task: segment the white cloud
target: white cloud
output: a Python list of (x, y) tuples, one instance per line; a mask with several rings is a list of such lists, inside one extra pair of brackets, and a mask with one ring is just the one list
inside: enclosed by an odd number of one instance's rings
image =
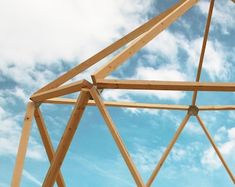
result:
[(38, 186), (42, 186), (42, 183), (27, 171), (28, 170), (23, 170), (23, 176), (29, 180), (30, 181), (34, 183), (34, 184)]
[[(106, 183), (108, 179), (109, 180), (113, 183), (114, 186), (118, 186), (122, 185), (129, 186), (133, 186), (133, 183), (129, 181), (126, 177), (125, 173), (122, 172), (125, 170), (127, 170), (127, 168), (123, 168), (123, 166), (126, 167), (123, 162), (124, 162), (122, 158), (120, 157), (115, 158), (117, 159), (111, 160), (107, 160), (107, 158), (104, 162), (102, 159), (97, 160), (97, 157), (90, 157), (86, 156), (80, 157), (77, 156), (72, 154), (72, 159), (73, 163), (75, 161), (80, 163), (78, 164), (83, 166), (91, 172), (95, 172), (97, 174), (106, 178)], [(113, 166), (110, 168), (111, 164)], [(91, 162), (91, 160), (93, 161), (95, 162)], [(115, 169), (115, 170), (113, 169), (114, 167)]]
[(235, 119), (235, 111), (229, 111), (229, 118), (233, 120)]
[(199, 124), (197, 123), (192, 122), (188, 121), (186, 126), (184, 130), (186, 130), (184, 131), (192, 135), (201, 135), (203, 132)]
[(211, 147), (209, 148), (203, 152), (203, 157), (202, 155), (201, 161), (202, 165), (206, 166), (210, 166), (208, 168), (208, 170), (213, 170), (218, 169), (221, 165), (221, 163), (218, 157), (215, 153), (213, 148)]
[(174, 68), (166, 66), (160, 67), (159, 69), (155, 69), (152, 67), (146, 67), (140, 66), (142, 67), (137, 68), (136, 73), (134, 77), (135, 79), (146, 80), (153, 80), (170, 81), (185, 81), (186, 79), (186, 75), (182, 72), (181, 72)]
[[(224, 128), (222, 130), (220, 129), (217, 131), (216, 136), (217, 137), (224, 137), (222, 138), (215, 138), (219, 141), (216, 142), (221, 153), (224, 156), (225, 160), (235, 161), (234, 157), (235, 151), (235, 128), (226, 128), (226, 132)], [(222, 164), (217, 155), (212, 147), (210, 147), (204, 151), (201, 161), (201, 163), (207, 167), (208, 168), (207, 166), (209, 166), (209, 170), (214, 170), (219, 169), (222, 165)]]
[[(72, 0), (68, 1), (62, 0), (57, 1), (53, 0), (49, 1), (44, 0), (40, 1), (36, 1), (24, 0), (20, 2), (16, 0), (0, 1), (0, 21), (1, 25), (0, 36), (0, 71), (6, 76), (20, 84), (33, 86), (33, 89), (37, 88), (48, 81), (53, 79), (56, 76), (53, 72), (46, 70), (48, 66), (55, 64), (54, 69), (61, 69), (62, 64), (58, 60), (66, 60), (74, 65), (85, 59), (125, 33), (131, 30), (143, 20), (143, 16), (150, 6), (151, 0), (146, 1), (140, 0), (132, 0), (128, 1), (122, 0), (117, 1), (113, 0), (103, 0), (99, 1), (89, 0), (84, 1), (78, 0)], [(39, 64), (47, 65), (41, 71), (35, 68)]]
[[(108, 100), (123, 101), (133, 101), (133, 96), (140, 96), (155, 97), (162, 100), (167, 100), (176, 101), (176, 102), (183, 98), (185, 95), (185, 93), (180, 91), (152, 91), (134, 90), (136, 91), (130, 90), (105, 90), (102, 94), (104, 98)], [(167, 80), (181, 81), (185, 81), (187, 76), (176, 69), (166, 66), (165, 68), (164, 66), (158, 69), (154, 69), (153, 67), (145, 67), (141, 66), (136, 69), (136, 70), (135, 74), (127, 79), (146, 80), (162, 80), (169, 81)]]
[(152, 149), (148, 147), (142, 146), (138, 146), (136, 151), (132, 153), (131, 154), (132, 157), (135, 163), (139, 169), (142, 173), (147, 173), (152, 172), (161, 156), (163, 152), (164, 148), (156, 149)]
[[(13, 155), (14, 156), (16, 155), (19, 143), (19, 139), (21, 134), (21, 129), (18, 122), (18, 116), (14, 116), (0, 107), (0, 114), (1, 112), (0, 119), (1, 123), (0, 128), (0, 135), (1, 133), (0, 140), (0, 155), (5, 156)], [(43, 151), (43, 147), (31, 136), (30, 135), (29, 144), (29, 148), (26, 155), (29, 158), (37, 160), (44, 161), (45, 159), (45, 152)]]
[[(228, 54), (225, 49), (220, 42), (208, 40), (204, 59), (203, 68), (208, 74), (211, 79), (213, 80), (217, 79), (222, 80), (228, 80), (231, 72), (231, 67), (230, 69), (231, 64), (227, 61)], [(197, 68), (198, 67), (198, 63), (201, 51), (202, 42), (202, 38), (198, 38), (188, 43), (187, 42), (187, 47), (185, 47), (188, 53), (189, 59), (188, 57), (188, 62), (193, 65)]]
[[(190, 168), (197, 172), (198, 167), (198, 163), (195, 160), (198, 155), (198, 154), (195, 153), (198, 152), (200, 145), (201, 147), (200, 142), (191, 142), (190, 144), (186, 145), (181, 145), (177, 143), (174, 146), (167, 158), (165, 162), (165, 166), (161, 170), (161, 172), (166, 172), (167, 174), (167, 171), (171, 170), (174, 174), (179, 172), (182, 173)], [(160, 146), (162, 147), (152, 147), (142, 146), (138, 144), (136, 148), (136, 151), (132, 152), (131, 155), (135, 163), (142, 174), (148, 174), (152, 173), (153, 169), (156, 167), (166, 148), (167, 147)]]
[[(185, 37), (181, 34), (177, 33), (173, 33), (168, 30), (166, 30), (164, 31), (147, 45), (145, 49), (148, 50), (149, 55), (157, 56), (158, 55), (163, 55), (172, 65), (173, 63), (175, 67), (176, 66), (178, 65), (178, 56), (179, 50), (183, 42), (184, 43), (186, 41)], [(152, 61), (150, 57), (152, 56), (149, 56), (149, 63), (153, 62)], [(156, 60), (157, 59), (153, 60), (156, 61)]]
[[(212, 29), (214, 29), (213, 27), (216, 26), (218, 26), (221, 31), (225, 34), (229, 34), (230, 31), (234, 28), (233, 26), (235, 23), (234, 17), (235, 15), (235, 7), (231, 0), (222, 0), (220, 1), (216, 1), (215, 4), (213, 12), (212, 22)], [(209, 1), (204, 1), (206, 0), (198, 2), (198, 5), (200, 12), (206, 16), (207, 16), (209, 7)]]

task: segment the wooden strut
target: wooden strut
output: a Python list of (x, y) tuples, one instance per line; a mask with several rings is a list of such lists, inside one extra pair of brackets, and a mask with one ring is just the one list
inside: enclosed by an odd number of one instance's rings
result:
[[(147, 103), (127, 102), (107, 101), (103, 101), (104, 105), (107, 107), (118, 107), (137, 108), (155, 109), (168, 110), (180, 110), (184, 111), (189, 109), (189, 107), (188, 105), (184, 105), (166, 104), (159, 104)], [(235, 105), (223, 105), (225, 106), (219, 105), (199, 105), (201, 106), (197, 106), (200, 111), (213, 111), (220, 110), (218, 111), (225, 110), (235, 110)], [(76, 99), (66, 98), (50, 98), (52, 99), (47, 99), (44, 101), (42, 101), (42, 103), (57, 104), (64, 104), (73, 105), (76, 103)], [(87, 105), (90, 106), (96, 106), (94, 100), (89, 100)]]
[(189, 120), (190, 116), (191, 115), (187, 114), (186, 115), (182, 122), (175, 133), (173, 138), (163, 154), (160, 160), (157, 165), (152, 174), (147, 182), (146, 187), (150, 187), (157, 175), (166, 159), (174, 145), (181, 133), (186, 125), (188, 120)]
[(206, 135), (215, 151), (222, 163), (226, 170), (233, 182), (235, 185), (235, 178), (228, 166), (226, 162), (220, 152), (214, 141), (206, 127), (199, 115), (196, 115), (196, 117), (199, 123)]
[(80, 121), (86, 105), (89, 99), (90, 95), (88, 91), (84, 91), (82, 90), (79, 97), (78, 98), (71, 115), (63, 135), (61, 139), (50, 166), (42, 186), (45, 187), (52, 187), (58, 174), (60, 168), (62, 164), (70, 145), (74, 135), (76, 131)]
[(177, 7), (160, 21), (153, 26), (150, 30), (145, 33), (138, 39), (132, 44), (125, 49), (119, 54), (116, 56), (108, 63), (99, 70), (93, 75), (92, 76), (93, 82), (96, 82), (97, 79), (102, 79), (104, 78), (113, 71), (119, 66), (126, 60), (132, 56), (149, 42), (160, 33), (165, 29), (171, 25), (177, 18), (181, 16), (187, 11), (195, 4), (196, 4), (198, 0), (184, 0), (183, 2), (182, 0), (180, 6)]
[(122, 47), (130, 42), (134, 40), (141, 35), (146, 32), (153, 27), (156, 23), (160, 22), (163, 18), (171, 12), (181, 4), (181, 2), (177, 3), (173, 6), (159, 15), (156, 16), (148, 21), (144, 24), (134, 30), (120, 39), (110, 45), (93, 56), (81, 63), (64, 74), (48, 84), (37, 91), (35, 94), (41, 92), (56, 88), (74, 77), (80, 73), (84, 71), (104, 58)]
[[(207, 42), (208, 38), (209, 32), (211, 21), (214, 5), (215, 0), (210, 0), (210, 5), (208, 15), (205, 31), (204, 36), (201, 52), (198, 68), (196, 80), (196, 82), (199, 82), (201, 74), (202, 68), (202, 66), (204, 58), (206, 47)], [(197, 92), (198, 91), (194, 91), (192, 99), (192, 105), (195, 105), (196, 104)]]
[(159, 90), (180, 91), (213, 91), (230, 92), (234, 92), (235, 90), (235, 83), (225, 83), (205, 82), (193, 82), (173, 81), (159, 81), (139, 80), (97, 80), (96, 84), (98, 89), (105, 89), (103, 88), (112, 89), (122, 89), (143, 90)]
[(24, 119), (20, 141), (18, 149), (18, 152), (16, 157), (16, 161), (13, 173), (13, 175), (11, 183), (11, 187), (20, 187), (21, 178), (23, 169), (24, 163), (25, 158), (28, 144), (30, 133), (30, 132), (32, 125), (33, 115), (35, 106), (33, 102), (29, 102), (27, 106), (26, 113)]
[(99, 95), (99, 94), (95, 87), (93, 87), (92, 89), (91, 87), (90, 93), (92, 96), (106, 123), (115, 141), (117, 146), (129, 169), (138, 187), (145, 187), (145, 185), (141, 177), (126, 148), (115, 126), (100, 96)]
[[(214, 0), (210, 0), (210, 4), (200, 57), (197, 73), (196, 82), (163, 81), (131, 80), (105, 80), (104, 78), (112, 72), (159, 34), (198, 2), (198, 0), (181, 0), (170, 8), (131, 32), (64, 74), (37, 91), (30, 98), (33, 102), (28, 103), (24, 120), (15, 166), (11, 183), (11, 187), (19, 187), (23, 169), (24, 162), (32, 124), (33, 117), (34, 115), (50, 164), (50, 165), (43, 183), (42, 187), (52, 187), (56, 181), (59, 187), (65, 187), (65, 183), (60, 169), (80, 122), (86, 106), (97, 106), (132, 176), (135, 182), (138, 187), (150, 187), (155, 179), (173, 147), (186, 125), (191, 115), (195, 115), (199, 123), (233, 182), (235, 183), (235, 178), (224, 159), (199, 115), (197, 111), (230, 110), (235, 110), (235, 105), (213, 106), (196, 106), (197, 95), (198, 91), (212, 91), (235, 92), (235, 83), (219, 83), (199, 82), (209, 33), (214, 4)], [(118, 131), (106, 107), (121, 107), (140, 108), (188, 111), (185, 117), (175, 133), (170, 143), (164, 152), (153, 172), (145, 185)], [(101, 89), (121, 89), (144, 90), (158, 90), (181, 91), (193, 91), (192, 106), (184, 105), (154, 104), (146, 103), (103, 101), (98, 90)], [(74, 108), (56, 151), (54, 151), (44, 120), (38, 105), (35, 103), (73, 104)], [(123, 50), (100, 69), (92, 75), (94, 85), (84, 79), (76, 82), (64, 85), (63, 84), (109, 55), (125, 46), (128, 46)], [(61, 98), (57, 97), (73, 93), (80, 91), (80, 95), (77, 99)]]
[[(188, 106), (187, 105), (183, 105), (165, 104), (159, 104), (145, 103), (127, 102), (123, 102), (107, 101), (103, 101), (104, 105), (110, 107), (118, 107), (137, 108), (142, 108), (153, 109), (172, 110), (184, 110), (182, 111), (188, 110)], [(76, 101), (75, 99), (65, 98), (52, 98), (41, 102), (45, 103), (60, 104), (66, 104), (73, 105), (77, 102)], [(90, 106), (96, 106), (96, 104), (94, 100), (89, 100), (87, 105)]]
[[(50, 139), (49, 134), (46, 127), (42, 114), (39, 108), (40, 107), (35, 107), (34, 115), (36, 123), (38, 127), (39, 133), (40, 131), (41, 138), (45, 148), (48, 158), (50, 162), (51, 163), (53, 159), (54, 155), (54, 151), (52, 143)], [(64, 187), (66, 186), (61, 172), (59, 171), (58, 175), (56, 179), (58, 187)]]
[(70, 94), (76, 92), (81, 91), (81, 89), (93, 86), (88, 81), (84, 80), (81, 80), (79, 81), (65, 85), (62, 86), (57, 88), (51, 89), (47, 91), (42, 92), (32, 95), (30, 99), (36, 102), (42, 101), (46, 99), (47, 99), (64, 95)]

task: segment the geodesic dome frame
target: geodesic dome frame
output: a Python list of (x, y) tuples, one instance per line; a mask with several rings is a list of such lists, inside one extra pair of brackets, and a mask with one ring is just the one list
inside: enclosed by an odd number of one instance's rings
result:
[[(60, 168), (63, 162), (86, 106), (97, 106), (108, 127), (113, 138), (134, 179), (135, 182), (138, 187), (149, 187), (153, 182), (178, 138), (186, 125), (191, 116), (195, 116), (226, 170), (235, 184), (235, 178), (225, 161), (204, 123), (197, 112), (201, 111), (230, 110), (235, 110), (235, 105), (201, 106), (196, 106), (197, 93), (200, 91), (210, 91), (235, 92), (235, 83), (230, 83), (200, 82), (201, 71), (206, 47), (211, 19), (215, 0), (210, 0), (210, 5), (204, 35), (197, 74), (195, 82), (164, 81), (130, 80), (115, 80), (105, 79), (108, 75), (132, 56), (181, 16), (198, 2), (198, 0), (182, 0), (177, 3), (167, 10), (159, 15), (155, 17), (104, 49), (40, 89), (31, 96), (31, 101), (28, 103), (18, 151), (11, 186), (13, 187), (20, 186), (21, 177), (33, 118), (35, 118), (50, 164), (47, 174), (43, 183), (43, 187), (52, 187), (56, 181), (59, 187), (64, 187), (65, 183)], [(106, 108), (107, 106), (158, 109), (186, 111), (186, 115), (174, 135), (170, 143), (166, 149), (146, 184), (143, 181), (119, 134), (113, 121)], [(115, 102), (103, 101), (100, 95), (102, 89), (118, 89), (141, 90), (156, 90), (193, 91), (192, 103), (189, 105), (176, 105), (148, 103)], [(56, 151), (54, 151), (42, 114), (39, 107), (42, 103), (65, 104), (73, 104), (74, 108), (71, 115)], [(113, 58), (104, 66), (92, 75), (92, 83), (86, 80), (82, 80), (64, 85), (63, 84), (109, 55), (126, 45), (130, 44)], [(80, 92), (78, 99), (63, 98), (59, 97), (76, 92)]]

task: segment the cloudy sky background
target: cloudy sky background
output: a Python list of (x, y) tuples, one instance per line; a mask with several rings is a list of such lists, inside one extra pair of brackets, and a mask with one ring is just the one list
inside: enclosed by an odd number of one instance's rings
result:
[[(93, 54), (129, 32), (152, 17), (167, 9), (178, 1), (174, 0), (165, 1), (143, 0), (102, 0), (98, 1), (90, 0), (83, 1), (77, 0), (49, 0), (34, 1), (26, 0), (0, 0), (0, 183), (1, 187), (9, 186), (12, 174), (26, 104), (30, 95), (45, 84), (89, 57)], [(168, 80), (191, 81), (195, 80), (206, 18), (209, 6), (209, 0), (203, 0), (124, 64), (113, 73), (109, 77), (121, 79)], [(97, 186), (105, 187), (111, 186), (124, 187), (135, 186), (134, 182), (96, 107), (87, 107), (83, 118), (73, 141), (62, 168), (67, 186), (75, 186), (79, 185), (84, 187)], [(217, 157), (196, 120), (192, 117), (168, 158), (153, 186), (168, 187), (173, 185), (177, 187), (192, 187), (201, 186), (210, 187), (233, 186), (232, 182)], [(168, 144), (184, 116), (184, 112), (137, 109), (125, 109), (109, 108), (110, 113), (129, 151), (145, 181), (147, 180), (165, 148)], [(227, 0), (216, 1), (201, 79), (203, 81), (235, 82), (234, 68), (235, 64), (235, 4)], [(231, 169), (235, 174), (235, 112), (231, 111), (224, 112), (199, 112), (202, 118), (215, 140)], [(35, 186), (40, 186), (44, 178), (49, 165), (38, 131), (34, 122), (31, 134), (22, 181), (22, 187)], [(122, 101), (137, 101), (159, 103), (190, 104), (192, 93), (183, 92), (131, 91), (108, 90), (103, 92), (102, 96), (105, 100)], [(45, 104), (41, 108), (55, 148), (58, 144), (73, 106), (57, 106)], [(204, 92), (198, 94), (197, 104), (233, 104), (235, 100), (235, 93), (212, 93)], [(74, 79), (86, 78), (90, 81), (90, 74), (112, 57), (112, 55)]]

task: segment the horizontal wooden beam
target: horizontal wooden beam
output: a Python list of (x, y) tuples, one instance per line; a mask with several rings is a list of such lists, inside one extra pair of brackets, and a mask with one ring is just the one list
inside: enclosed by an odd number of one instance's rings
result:
[(123, 89), (150, 90), (154, 90), (185, 91), (213, 91), (230, 92), (234, 92), (235, 90), (235, 83), (227, 83), (199, 82), (191, 82), (171, 81), (158, 81), (138, 80), (110, 80), (99, 79), (96, 83), (98, 89)]
[[(156, 109), (174, 110), (188, 110), (189, 106), (185, 105), (164, 104), (160, 104), (144, 103), (125, 102), (108, 101), (104, 101), (105, 106), (116, 107), (120, 107), (135, 108), (139, 108)], [(73, 105), (77, 102), (76, 101), (75, 99), (65, 98), (53, 98), (43, 101), (43, 103), (61, 104), (69, 104)], [(89, 106), (94, 106), (96, 105), (94, 101), (95, 100), (89, 100), (88, 105)]]
[(57, 88), (51, 89), (47, 91), (42, 92), (32, 95), (30, 99), (36, 102), (39, 102), (44, 100), (47, 99), (56, 97), (69, 94), (80, 91), (83, 88), (91, 88), (92, 86), (92, 84), (85, 80), (80, 80), (82, 81), (77, 81), (73, 83), (68, 84)]
[(182, 0), (184, 1), (180, 1), (179, 6), (176, 7), (166, 15), (165, 15), (163, 19), (159, 20), (151, 29), (142, 35), (134, 42), (117, 55), (109, 62), (106, 64), (100, 69), (92, 75), (92, 78), (95, 83), (97, 79), (99, 79), (104, 78), (112, 72), (129, 58), (131, 57), (148, 43), (153, 39), (160, 33), (165, 29), (168, 27), (176, 20), (196, 4), (198, 0)]
[(42, 92), (51, 89), (55, 88), (61, 85), (67, 81), (71, 79), (80, 73), (87, 69), (115, 51), (127, 44), (138, 37), (142, 34), (149, 30), (151, 28), (158, 22), (164, 18), (164, 17), (181, 4), (181, 2), (177, 3), (173, 6), (159, 15), (156, 16), (151, 19), (142, 25), (132, 31), (120, 39), (100, 51), (94, 55), (70, 70), (45, 86), (37, 91), (36, 93)]
[[(189, 109), (189, 105), (184, 105), (166, 104), (162, 104), (146, 103), (142, 103), (136, 102), (138, 103), (130, 102), (126, 102), (108, 101), (104, 101), (105, 106), (110, 107), (118, 107), (137, 108), (157, 109), (174, 110), (187, 110)], [(204, 111), (223, 110), (235, 110), (235, 105), (200, 105), (202, 106), (197, 106), (200, 111)], [(76, 103), (76, 99), (66, 98), (50, 98), (52, 99), (47, 99), (42, 102), (42, 103), (61, 104), (66, 104), (73, 105)], [(95, 102), (93, 100), (89, 100), (88, 105), (89, 106), (95, 106)]]
[(200, 111), (215, 110), (235, 110), (235, 105), (227, 105), (221, 106), (217, 105), (219, 106), (198, 106), (198, 108)]

